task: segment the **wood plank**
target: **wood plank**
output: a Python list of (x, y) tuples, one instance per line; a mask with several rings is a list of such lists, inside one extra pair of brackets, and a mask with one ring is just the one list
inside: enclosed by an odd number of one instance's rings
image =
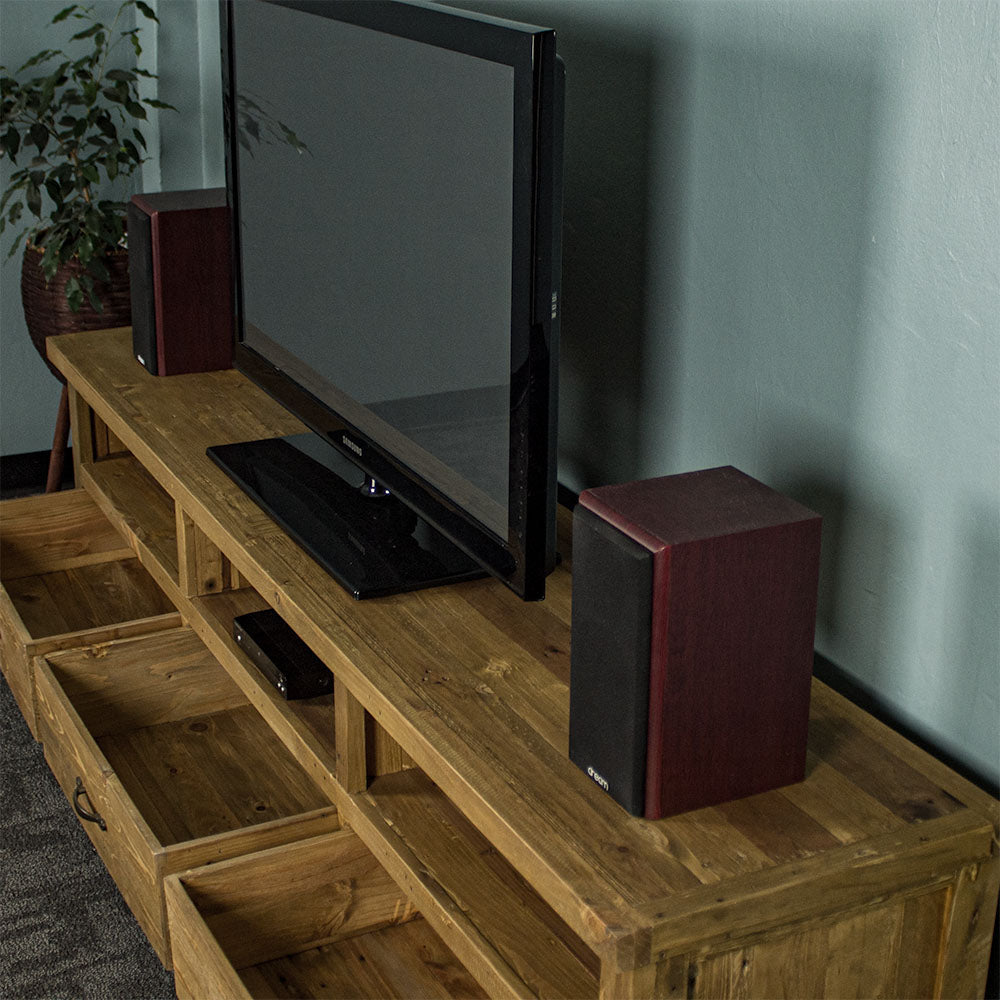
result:
[(123, 781), (159, 839), (165, 845), (241, 829), (320, 808), (328, 804), (325, 796), (312, 784), (250, 705), (209, 715), (191, 717), (105, 738), (100, 744), (107, 759)]
[(1000, 800), (975, 785), (883, 723), (818, 680), (813, 681), (812, 711), (815, 716), (838, 717), (853, 728), (881, 746), (884, 752), (903, 760), (928, 781), (932, 788), (942, 789), (949, 795), (989, 819), (1000, 838)]
[(80, 472), (84, 466), (93, 464), (95, 460), (95, 451), (92, 412), (90, 406), (77, 390), (70, 379), (67, 386), (68, 392), (71, 428), (72, 450), (75, 483), (80, 483)]
[(175, 610), (145, 570), (134, 558), (121, 561), (90, 564), (9, 581), (6, 590), (20, 619), (33, 639), (79, 631), (170, 613)]
[(863, 791), (842, 773), (809, 751), (807, 755), (807, 781), (781, 789), (781, 794), (798, 809), (811, 817), (841, 843), (853, 843), (877, 833), (889, 832), (904, 825), (904, 821), (881, 803)]
[(408, 923), (298, 954), (256, 967), (242, 970), (242, 976), (252, 995), (259, 998), (348, 997), (375, 1000), (478, 1000), (487, 996), (435, 936), (424, 921), (415, 920)]
[(320, 808), (208, 837), (198, 838), (167, 846), (164, 851), (164, 867), (171, 872), (183, 872), (230, 858), (243, 857), (257, 852), (338, 831), (342, 826), (335, 806), (327, 805)]
[(410, 885), (418, 878), (426, 888), (432, 878), (447, 897), (447, 901), (425, 899), (420, 909), (491, 994), (496, 992), (493, 976), (483, 967), (489, 958), (465, 949), (464, 942), (449, 940), (455, 911), (465, 914), (492, 949), (496, 950), (533, 994), (548, 997), (577, 997), (591, 995), (596, 991), (597, 959), (505, 860), (418, 771), (408, 771), (382, 777), (373, 782), (364, 800), (390, 829), (383, 832), (387, 850), (394, 855), (390, 868)]
[(95, 738), (222, 710), (246, 704), (244, 697), (190, 629), (179, 628), (152, 635), (144, 635), (81, 649), (73, 649), (49, 655), (49, 662), (62, 688)]
[(863, 906), (865, 901), (928, 891), (947, 883), (963, 858), (989, 858), (993, 839), (990, 824), (974, 813), (953, 814), (900, 831), (871, 838), (860, 845), (843, 845), (779, 868), (769, 868), (716, 885), (708, 898), (701, 890), (678, 894), (661, 903), (661, 909), (649, 914), (656, 924), (651, 943), (652, 954), (677, 954), (692, 946), (762, 934), (828, 915), (849, 912)]
[(416, 912), (358, 837), (348, 830), (341, 831), (260, 852), (245, 858), (231, 859), (187, 874), (183, 884), (229, 961), (236, 969), (343, 939), (378, 928), (412, 919)]
[(81, 480), (106, 516), (128, 540), (144, 565), (155, 575), (154, 566), (161, 566), (174, 586), (179, 580), (178, 551), (174, 507), (172, 500), (132, 457), (127, 456), (84, 467), (81, 471)]
[(745, 836), (777, 865), (798, 859), (814, 856), (839, 845), (839, 841), (817, 821), (799, 809), (780, 792), (773, 792), (756, 795), (722, 804), (716, 807), (734, 829)]
[(218, 1000), (250, 1000), (251, 995), (234, 969), (188, 894), (180, 876), (173, 874), (165, 879), (164, 890), (169, 922), (178, 998), (189, 997), (194, 1000), (212, 997)]
[(77, 566), (132, 558), (133, 554), (117, 531), (82, 488), (44, 495), (18, 498), (0, 501), (0, 571), (5, 582), (23, 576), (34, 576)]
[(850, 774), (852, 781), (897, 816), (909, 823), (926, 821), (961, 810), (964, 806), (956, 797), (929, 780), (926, 776), (889, 750), (884, 743), (874, 739), (841, 717), (835, 716), (822, 702), (813, 713), (810, 724), (810, 745), (816, 754), (841, 773)]
[(897, 958), (895, 974), (895, 995), (903, 997), (936, 996), (961, 996), (960, 992), (940, 992), (940, 972), (943, 954), (941, 944), (944, 931), (944, 921), (952, 891), (946, 887), (905, 900), (896, 954)]
[(334, 696), (336, 751), (336, 778), (348, 793), (365, 791), (368, 777), (366, 757), (365, 713), (363, 708), (344, 685), (335, 678)]
[(364, 712), (366, 764), (369, 777), (393, 773), (413, 767), (413, 762), (392, 737), (369, 713)]
[(992, 856), (962, 869), (954, 881), (948, 911), (945, 916), (938, 984), (941, 996), (976, 996), (986, 979), (997, 919), (997, 895), (1000, 882), (1000, 858), (995, 850)]
[(228, 562), (220, 551), (197, 526), (191, 518), (181, 507), (176, 507), (176, 533), (179, 556), (179, 580), (182, 593), (187, 598), (221, 592), (229, 579)]
[(567, 620), (562, 617), (560, 604), (551, 592), (569, 583), (568, 576), (560, 571), (547, 586), (547, 599), (543, 602), (523, 603), (507, 588), (497, 588), (490, 580), (476, 581), (463, 585), (460, 592), (462, 598), (478, 616), (491, 622), (509, 640), (522, 648), (563, 684), (568, 685), (570, 674), (570, 651), (567, 641)]

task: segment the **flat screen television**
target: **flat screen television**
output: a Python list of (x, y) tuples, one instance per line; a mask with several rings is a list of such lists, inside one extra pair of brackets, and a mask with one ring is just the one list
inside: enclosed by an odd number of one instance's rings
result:
[(361, 0), (225, 0), (221, 3), (228, 198), (234, 235), (235, 366), (300, 418), (310, 431), (294, 438), (218, 445), (209, 455), (356, 597), (374, 596), (488, 574), (496, 576), (526, 600), (540, 598), (555, 556), (557, 365), (558, 361), (563, 73), (552, 31), (434, 4)]

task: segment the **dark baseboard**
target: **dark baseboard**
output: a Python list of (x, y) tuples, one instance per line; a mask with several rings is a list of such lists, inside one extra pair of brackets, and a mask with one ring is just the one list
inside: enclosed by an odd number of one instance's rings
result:
[[(5, 498), (44, 492), (46, 484), (50, 453), (46, 451), (0, 456), (0, 497)], [(74, 485), (73, 476), (72, 448), (66, 451), (62, 488), (70, 488)]]

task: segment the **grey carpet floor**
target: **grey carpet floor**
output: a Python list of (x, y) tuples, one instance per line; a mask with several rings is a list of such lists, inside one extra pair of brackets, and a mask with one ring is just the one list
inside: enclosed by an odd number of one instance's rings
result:
[(103, 865), (46, 764), (41, 745), (33, 740), (4, 679), (0, 676), (0, 1000), (167, 1000), (174, 997), (173, 975), (164, 970)]

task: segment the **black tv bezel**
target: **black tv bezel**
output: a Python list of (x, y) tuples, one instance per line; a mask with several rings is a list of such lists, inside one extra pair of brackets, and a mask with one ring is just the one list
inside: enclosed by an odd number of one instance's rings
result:
[(233, 244), (235, 346), (234, 366), (303, 421), (308, 427), (418, 513), (526, 600), (544, 597), (545, 577), (555, 563), (556, 437), (559, 290), (561, 239), (561, 166), (562, 68), (556, 57), (554, 32), (453, 8), (396, 0), (257, 0), (448, 49), (511, 66), (514, 72), (514, 207), (512, 225), (511, 362), (508, 534), (504, 539), (465, 512), (457, 503), (394, 457), (391, 453), (245, 343), (239, 208), (239, 143), (235, 141), (236, 97), (231, 10), (235, 0), (220, 0), (227, 189)]

